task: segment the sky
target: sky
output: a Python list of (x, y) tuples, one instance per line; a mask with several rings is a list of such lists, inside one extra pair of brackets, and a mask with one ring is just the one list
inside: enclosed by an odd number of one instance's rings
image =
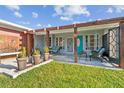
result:
[(5, 6), (1, 5), (0, 8), (0, 19), (3, 20), (4, 20), (21, 25), (27, 27), (34, 29), (47, 28), (45, 27), (58, 26), (65, 25), (77, 23), (86, 22), (92, 21), (105, 19), (109, 18), (120, 17), (124, 16), (124, 6), (120, 6), (116, 5), (113, 6), (109, 5), (89, 5), (85, 6), (79, 5), (78, 6), (72, 5), (65, 5), (67, 6), (61, 5), (58, 6), (54, 5), (23, 5), (17, 6), (19, 5), (11, 6), (13, 5)]

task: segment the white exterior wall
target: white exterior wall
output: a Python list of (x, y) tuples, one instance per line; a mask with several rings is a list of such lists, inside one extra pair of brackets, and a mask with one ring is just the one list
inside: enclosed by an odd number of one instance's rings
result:
[[(97, 39), (99, 39), (98, 46), (99, 48), (102, 47), (102, 35), (103, 35), (108, 31), (106, 28), (105, 30), (101, 30), (91, 31), (79, 31), (78, 35), (82, 35), (83, 37), (83, 47), (84, 49), (83, 50), (87, 49), (85, 47), (85, 36), (87, 35), (91, 35), (98, 34), (99, 38)], [(51, 40), (52, 46), (51, 47), (56, 45), (56, 40), (55, 42), (56, 39), (54, 38), (58, 37), (62, 37), (64, 40), (64, 47), (63, 52), (69, 54), (74, 52), (67, 52), (67, 38), (73, 38), (73, 33), (71, 32), (72, 33), (68, 32), (66, 33), (51, 34), (50, 36), (52, 39), (51, 38), (52, 42)], [(36, 48), (40, 48), (41, 50), (42, 52), (45, 46), (45, 35), (35, 35), (34, 47)], [(74, 42), (73, 44), (73, 49), (74, 47)]]
[(34, 35), (34, 48), (38, 48), (42, 51), (43, 51), (45, 44), (45, 42), (44, 37), (46, 36), (42, 35)]
[[(83, 50), (87, 49), (85, 47), (85, 36), (88, 35), (93, 35), (91, 34), (95, 35), (93, 34), (98, 34), (99, 36), (98, 40), (99, 38), (98, 46), (99, 48), (102, 47), (102, 35), (104, 35), (104, 30), (100, 30), (96, 31), (81, 31), (77, 34), (80, 35), (84, 36), (83, 37), (83, 47), (84, 49)], [(73, 33), (61, 33), (59, 34), (55, 34), (55, 37), (62, 37), (64, 40), (64, 46), (65, 50), (64, 48), (63, 52), (68, 53), (70, 52), (67, 52), (67, 38), (71, 38), (69, 37), (73, 38)], [(74, 44), (74, 43), (73, 42), (73, 44)], [(74, 45), (73, 46), (74, 48)], [(74, 49), (73, 48), (73, 50), (74, 50)], [(73, 53), (73, 52), (72, 51), (72, 53)]]
[[(45, 35), (34, 35), (34, 48), (39, 48), (41, 51), (42, 53), (44, 51), (45, 43)], [(52, 37), (51, 41), (52, 39), (51, 44), (52, 45), (51, 48), (53, 45), (53, 35), (50, 35), (51, 39)]]

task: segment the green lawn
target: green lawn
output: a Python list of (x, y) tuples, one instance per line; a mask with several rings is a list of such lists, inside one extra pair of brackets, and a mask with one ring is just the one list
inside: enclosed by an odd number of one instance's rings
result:
[(49, 88), (56, 87), (54, 88), (63, 87), (80, 87), (78, 88), (90, 87), (94, 88), (95, 87), (124, 87), (124, 72), (123, 70), (119, 71), (108, 70), (99, 68), (83, 66), (77, 65), (67, 64), (55, 62), (51, 62), (51, 63), (41, 66), (22, 75), (15, 79), (13, 79), (9, 77), (4, 75), (0, 75), (0, 87), (51, 87)]

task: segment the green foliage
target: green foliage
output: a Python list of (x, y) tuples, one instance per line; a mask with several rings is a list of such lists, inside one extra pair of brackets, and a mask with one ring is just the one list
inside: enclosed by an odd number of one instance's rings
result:
[(94, 67), (83, 66), (79, 65), (69, 64), (57, 62), (52, 62), (45, 65), (43, 65), (28, 72), (21, 75), (15, 79), (13, 79), (9, 77), (4, 75), (0, 75), (0, 87), (7, 87), (23, 88), (35, 88), (33, 87), (40, 88), (77, 88), (120, 88), (118, 87), (124, 88), (124, 71), (122, 70), (112, 70), (100, 68)]
[(49, 53), (49, 48), (47, 47), (45, 47), (44, 50), (45, 53)]
[(20, 49), (20, 55), (19, 53), (18, 58), (25, 58), (27, 56), (26, 47), (22, 47), (21, 51)]
[(41, 49), (37, 48), (33, 51), (33, 55), (40, 55), (40, 50)]

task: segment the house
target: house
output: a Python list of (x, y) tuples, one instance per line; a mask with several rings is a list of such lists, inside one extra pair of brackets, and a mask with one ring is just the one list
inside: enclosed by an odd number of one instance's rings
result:
[[(62, 47), (61, 52), (64, 54), (74, 54), (74, 61), (77, 62), (78, 62), (78, 53), (82, 51), (87, 51), (96, 50), (102, 47), (104, 47), (106, 51), (105, 50), (105, 55), (115, 60), (116, 63), (122, 68), (124, 68), (124, 43), (123, 45), (124, 37), (124, 17), (117, 17), (119, 18), (115, 18), (100, 20), (98, 20), (90, 22), (73, 24), (64, 26), (52, 27), (41, 29), (31, 29), (25, 28), (27, 29), (16, 27), (17, 26), (13, 27), (17, 29), (21, 29), (17, 31), (13, 30), (13, 28), (7, 28), (10, 26), (6, 26), (2, 27), (1, 28), (2, 24), (0, 24), (0, 31), (2, 30), (4, 36), (4, 32), (6, 33), (7, 31), (11, 33), (13, 33), (13, 31), (17, 33), (18, 32), (21, 37), (21, 44), (19, 43), (17, 44), (19, 48), (21, 46), (26, 46), (28, 50), (28, 55), (30, 55), (32, 51), (33, 48), (38, 48), (42, 51), (43, 51), (45, 46), (50, 47), (56, 46), (60, 46)], [(20, 42), (20, 38), (18, 36), (18, 38)], [(0, 46), (3, 47), (2, 43)]]

